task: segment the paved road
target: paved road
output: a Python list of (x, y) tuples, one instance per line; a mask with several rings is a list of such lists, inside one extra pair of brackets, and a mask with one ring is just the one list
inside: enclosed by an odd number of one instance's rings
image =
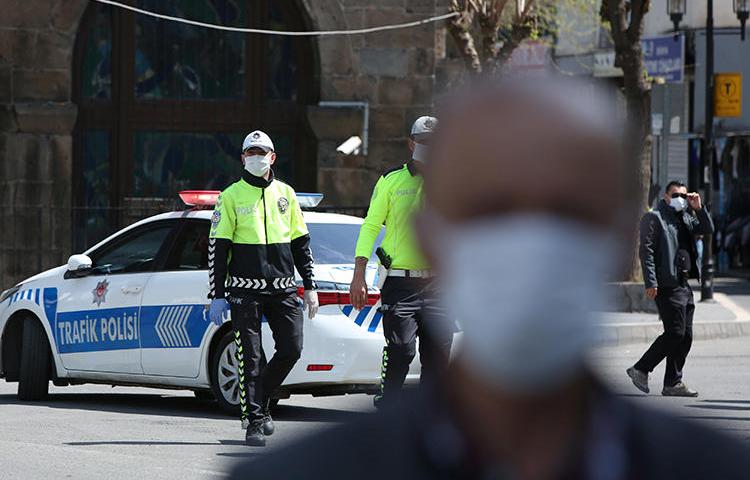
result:
[(625, 369), (634, 363), (649, 345), (638, 344), (600, 349), (595, 354), (595, 363), (605, 379), (619, 393), (627, 396), (640, 403), (674, 412), (683, 417), (707, 423), (738, 436), (750, 445), (750, 337), (737, 337), (728, 339), (701, 341), (695, 342), (684, 371), (684, 382), (699, 391), (700, 397), (692, 399), (664, 397), (660, 395), (664, 370), (663, 363), (652, 373), (650, 381), (651, 394), (647, 396), (636, 389), (625, 374)]
[[(184, 479), (220, 477), (234, 461), (254, 456), (263, 450), (245, 447), (239, 421), (219, 413), (213, 404), (195, 399), (191, 392), (89, 385), (53, 389), (50, 401), (36, 404), (19, 403), (15, 396), (16, 385), (2, 382), (0, 386), (0, 478), (27, 478), (126, 479), (139, 478)], [(278, 430), (270, 443), (273, 448), (329, 425), (353, 419), (371, 409), (371, 397), (357, 395), (345, 397), (314, 398), (309, 396), (296, 397), (280, 405), (277, 412)]]
[[(163, 478), (167, 479), (220, 478), (233, 461), (262, 454), (262, 449), (244, 447), (238, 422), (217, 412), (212, 404), (196, 400), (189, 392), (148, 389), (93, 386), (54, 388), (50, 401), (39, 404), (20, 404), (15, 397), (15, 384), (0, 383), (0, 478)], [(680, 399), (640, 395), (624, 375), (624, 369), (633, 363), (646, 346), (640, 345), (600, 349), (594, 354), (594, 362), (617, 391), (639, 402), (676, 412), (680, 415), (702, 421), (739, 436), (750, 444), (750, 336), (730, 339), (696, 342), (686, 370), (686, 381), (702, 392), (698, 399)], [(354, 419), (371, 409), (370, 396), (357, 396), (327, 398), (297, 397), (281, 405), (277, 413), (278, 433), (271, 438), (270, 449), (329, 425)], [(663, 369), (658, 369), (652, 377), (652, 386), (658, 389)]]

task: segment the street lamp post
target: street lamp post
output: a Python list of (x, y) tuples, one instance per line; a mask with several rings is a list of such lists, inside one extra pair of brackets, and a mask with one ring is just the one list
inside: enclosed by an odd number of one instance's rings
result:
[(733, 0), (733, 5), (734, 11), (741, 25), (741, 40), (744, 41), (745, 39), (745, 26), (747, 21), (750, 16), (750, 0)]
[[(704, 138), (702, 152), (702, 157), (707, 168), (706, 196), (705, 203), (707, 207), (711, 208), (713, 197), (714, 165), (714, 88), (714, 23), (713, 0), (707, 0), (706, 33), (706, 77)], [(713, 253), (713, 238), (710, 234), (703, 239), (703, 255), (701, 277), (701, 301), (711, 301), (713, 297), (714, 262)], [(675, 32), (677, 32), (681, 21), (686, 12), (686, 0), (667, 0), (667, 11), (674, 25)], [(750, 0), (733, 0), (733, 7), (741, 26), (741, 40), (745, 41), (745, 24), (750, 14)]]
[[(714, 93), (714, 47), (713, 0), (707, 0), (706, 41), (706, 71), (705, 114), (704, 137), (702, 157), (708, 166), (708, 181), (706, 185), (706, 206), (712, 209), (714, 173), (714, 109), (713, 105)], [(701, 274), (701, 301), (709, 301), (713, 299), (713, 280), (714, 274), (713, 235), (705, 235), (703, 239), (703, 254)]]

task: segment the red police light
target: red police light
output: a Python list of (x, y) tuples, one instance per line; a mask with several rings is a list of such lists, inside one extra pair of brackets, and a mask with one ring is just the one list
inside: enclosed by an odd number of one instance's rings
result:
[(184, 204), (188, 206), (203, 207), (213, 207), (216, 203), (218, 197), (221, 192), (219, 191), (197, 190), (186, 190), (179, 192), (179, 195)]
[[(346, 292), (318, 290), (318, 300), (320, 306), (331, 305), (347, 305), (351, 304), (350, 294)], [(380, 293), (368, 293), (366, 303), (366, 305), (372, 306), (376, 305), (379, 300), (380, 302)], [(304, 287), (298, 287), (298, 295), (303, 298), (304, 291)]]
[(333, 365), (329, 364), (309, 364), (307, 367), (307, 371), (330, 371), (333, 369)]

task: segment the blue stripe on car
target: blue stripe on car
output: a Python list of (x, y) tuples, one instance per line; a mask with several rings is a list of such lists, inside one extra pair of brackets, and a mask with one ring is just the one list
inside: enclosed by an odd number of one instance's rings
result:
[(356, 318), (355, 323), (360, 326), (361, 326), (370, 311), (371, 307), (364, 307), (359, 313)]
[(370, 332), (375, 332), (380, 321), (382, 317), (381, 313), (377, 312), (373, 318), (368, 328), (369, 333)]

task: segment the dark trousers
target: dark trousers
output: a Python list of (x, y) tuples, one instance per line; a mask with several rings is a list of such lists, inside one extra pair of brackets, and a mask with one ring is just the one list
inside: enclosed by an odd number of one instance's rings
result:
[[(296, 293), (273, 295), (246, 294), (233, 292), (229, 297), (236, 346), (239, 378), (241, 419), (262, 420), (267, 400), (275, 393), (300, 357), (303, 344), (303, 314), (300, 301)], [(265, 366), (261, 338), (261, 322), (264, 315), (271, 329), (275, 345), (275, 354)]]
[(424, 381), (436, 372), (438, 362), (447, 360), (450, 352), (453, 330), (445, 327), (444, 312), (439, 308), (429, 282), (415, 278), (388, 277), (381, 291), (381, 311), (383, 315), (383, 326), (386, 343), (383, 354), (380, 394), (389, 403), (398, 400), (411, 363), (416, 354), (417, 337), (419, 337), (419, 350), (421, 365), (421, 380)]
[(692, 330), (694, 312), (695, 308), (692, 291), (688, 286), (672, 288), (658, 288), (656, 303), (664, 328), (664, 333), (657, 338), (634, 367), (642, 372), (651, 372), (666, 357), (666, 367), (664, 381), (664, 386), (673, 386), (681, 381), (683, 368), (688, 354), (691, 348), (693, 335)]

